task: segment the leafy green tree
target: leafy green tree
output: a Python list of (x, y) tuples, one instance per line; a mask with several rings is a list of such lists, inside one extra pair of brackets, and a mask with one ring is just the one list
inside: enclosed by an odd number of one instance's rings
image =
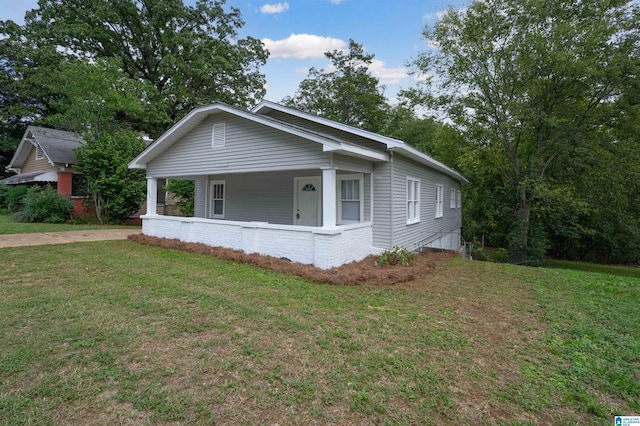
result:
[(87, 132), (85, 136), (86, 144), (77, 150), (76, 155), (79, 171), (84, 174), (93, 196), (97, 217), (100, 223), (116, 223), (121, 222), (137, 211), (146, 193), (146, 183), (143, 170), (134, 170), (128, 169), (128, 162), (136, 156), (145, 146), (139, 134), (135, 132), (119, 129), (106, 132)]
[[(89, 63), (99, 58), (116, 60), (123, 73), (133, 80), (150, 84), (144, 95), (145, 113), (137, 126), (157, 136), (195, 106), (217, 100), (240, 106), (255, 104), (264, 94), (265, 77), (258, 70), (266, 61), (268, 53), (260, 41), (252, 37), (240, 38), (237, 32), (244, 24), (238, 9), (225, 10), (225, 1), (200, 0), (193, 6), (187, 6), (180, 0), (39, 0), (39, 8), (28, 12), (23, 27), (9, 21), (0, 24), (0, 34), (6, 37), (3, 41), (7, 58), (12, 58), (7, 71), (18, 83), (33, 84), (39, 89), (39, 84), (47, 75), (37, 69), (42, 65), (56, 64), (58, 56), (75, 57)], [(26, 107), (33, 107), (17, 89), (10, 89), (10, 95), (20, 95), (14, 104)], [(46, 110), (47, 98), (40, 90), (35, 90), (36, 103)], [(49, 62), (42, 60), (53, 55)]]
[(178, 199), (176, 204), (184, 216), (191, 217), (194, 215), (195, 199), (195, 182), (192, 180), (170, 179), (165, 189), (175, 195)]
[(588, 0), (570, 5), (560, 0), (489, 0), (473, 2), (465, 11), (451, 9), (434, 26), (425, 28), (424, 35), (436, 48), (422, 53), (414, 62), (416, 72), (438, 77), (427, 82), (428, 87), (413, 92), (414, 98), (428, 102), (430, 107), (441, 107), (464, 133), (478, 159), (497, 173), (501, 184), (510, 195), (512, 215), (516, 218), (510, 227), (512, 261), (523, 261), (529, 259), (533, 239), (532, 213), (544, 187), (548, 184), (550, 168), (564, 153), (588, 139), (587, 135), (610, 120), (611, 104), (623, 95), (626, 80), (636, 75), (638, 59), (638, 5), (626, 0), (610, 2)]
[(283, 99), (283, 103), (288, 106), (349, 125), (376, 132), (380, 131), (385, 123), (387, 111), (386, 100), (383, 93), (385, 88), (379, 84), (379, 80), (370, 73), (369, 69), (375, 55), (365, 53), (361, 45), (350, 39), (348, 52), (336, 50), (324, 54), (331, 62), (331, 67), (327, 69), (321, 69), (311, 68), (307, 78), (301, 82), (294, 96)]

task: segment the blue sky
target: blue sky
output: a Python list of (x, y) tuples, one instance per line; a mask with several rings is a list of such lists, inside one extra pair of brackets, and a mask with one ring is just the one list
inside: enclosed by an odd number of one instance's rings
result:
[[(467, 2), (463, 0), (266, 0), (259, 1), (243, 0), (227, 0), (227, 5), (240, 9), (245, 25), (240, 33), (240, 37), (251, 36), (262, 40), (271, 52), (267, 65), (261, 69), (267, 79), (267, 99), (278, 102), (285, 96), (294, 94), (299, 82), (306, 77), (309, 67), (324, 68), (330, 64), (322, 53), (326, 51), (345, 48), (350, 38), (363, 45), (366, 53), (373, 53), (375, 57), (371, 71), (387, 88), (385, 95), (392, 101), (398, 89), (411, 87), (414, 83), (413, 77), (407, 74), (406, 62), (428, 47), (421, 33), (426, 24), (433, 24), (448, 7), (463, 7)], [(22, 24), (25, 11), (37, 7), (37, 0), (2, 0), (0, 19), (5, 20), (10, 19)], [(193, 4), (196, 0), (186, 0), (186, 4)]]

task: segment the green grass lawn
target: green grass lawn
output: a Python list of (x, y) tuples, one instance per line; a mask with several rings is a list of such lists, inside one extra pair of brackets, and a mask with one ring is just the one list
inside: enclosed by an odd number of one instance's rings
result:
[(139, 245), (128, 241), (0, 249), (0, 424), (326, 424), (394, 424), (611, 425), (615, 414), (640, 414), (640, 279), (572, 270), (532, 268), (456, 259), (439, 263), (435, 272), (414, 283), (388, 287), (319, 285), (293, 277), (196, 254)]
[(8, 215), (0, 215), (0, 234), (14, 234), (23, 233), (46, 232), (75, 231), (89, 230), (106, 229), (110, 229), (129, 228), (124, 226), (108, 226), (96, 224), (88, 224), (84, 225), (76, 224), (30, 223), (18, 222), (14, 220)]

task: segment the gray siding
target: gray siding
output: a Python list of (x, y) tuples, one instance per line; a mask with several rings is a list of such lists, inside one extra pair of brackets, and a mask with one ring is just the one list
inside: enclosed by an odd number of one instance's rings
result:
[[(330, 165), (331, 154), (322, 152), (322, 145), (230, 114), (223, 113), (214, 115), (206, 119), (190, 133), (178, 141), (165, 152), (147, 165), (147, 175), (157, 177), (172, 177), (257, 171), (305, 169), (318, 168)], [(224, 121), (226, 129), (225, 147), (212, 148), (212, 125)]]
[(339, 154), (333, 154), (333, 166), (341, 170), (350, 172), (369, 173), (373, 172), (373, 162), (371, 161)]
[[(442, 232), (451, 232), (461, 227), (461, 208), (450, 208), (450, 189), (460, 190), (460, 183), (444, 174), (433, 170), (401, 156), (395, 156), (393, 160), (393, 178), (392, 182), (393, 188), (393, 216), (392, 245), (401, 246), (411, 250), (416, 250), (420, 241), (437, 235)], [(420, 179), (420, 223), (406, 225), (406, 180), (408, 176)], [(435, 219), (435, 189), (437, 183), (443, 186), (443, 217)]]
[(194, 201), (194, 217), (205, 218), (206, 216), (205, 208), (206, 198), (206, 178), (200, 178), (195, 180)]
[(277, 224), (293, 224), (294, 181), (294, 177), (311, 176), (320, 176), (320, 171), (299, 170), (291, 171), (243, 174), (216, 175), (210, 176), (210, 180), (225, 180), (225, 220), (240, 221), (252, 221), (267, 222)]
[(391, 167), (391, 163), (375, 163), (374, 167), (373, 182), (374, 187), (373, 218), (373, 246), (377, 248), (391, 248), (391, 187), (390, 183)]
[(335, 137), (341, 140), (365, 147), (374, 150), (386, 152), (387, 148), (385, 144), (342, 131), (291, 115), (279, 111), (273, 110), (264, 115), (271, 117), (316, 131)]

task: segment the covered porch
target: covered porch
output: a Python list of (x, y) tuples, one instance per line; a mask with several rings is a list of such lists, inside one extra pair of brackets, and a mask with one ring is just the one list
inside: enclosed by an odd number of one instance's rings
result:
[(195, 200), (194, 217), (188, 218), (159, 215), (155, 208), (159, 180), (169, 176), (147, 177), (147, 211), (143, 218), (143, 234), (229, 248), (287, 259), (327, 269), (362, 259), (371, 254), (373, 234), (372, 202), (373, 198), (373, 168), (370, 162), (365, 168), (359, 167), (346, 168), (326, 167), (315, 169), (241, 173), (219, 173), (203, 176), (181, 176), (176, 178), (193, 180), (195, 184)]

